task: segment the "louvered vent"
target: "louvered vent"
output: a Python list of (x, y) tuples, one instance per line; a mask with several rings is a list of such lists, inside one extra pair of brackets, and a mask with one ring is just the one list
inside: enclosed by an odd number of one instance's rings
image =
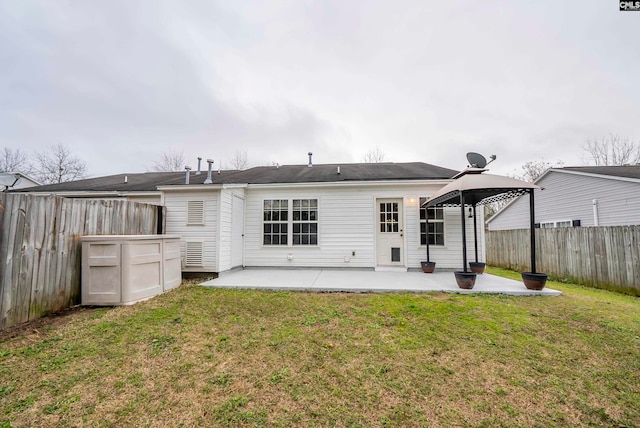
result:
[(203, 242), (186, 242), (186, 249), (185, 266), (203, 266)]
[(187, 225), (204, 225), (204, 201), (188, 201), (187, 212)]

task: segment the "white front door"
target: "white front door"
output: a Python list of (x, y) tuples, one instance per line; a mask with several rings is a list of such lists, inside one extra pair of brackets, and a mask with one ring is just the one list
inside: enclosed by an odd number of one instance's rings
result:
[(232, 210), (231, 233), (231, 267), (238, 267), (243, 265), (244, 235), (244, 199), (243, 199), (233, 194), (232, 201)]
[(402, 199), (380, 199), (376, 200), (377, 210), (376, 241), (377, 245), (377, 266), (404, 266), (404, 231), (402, 209)]

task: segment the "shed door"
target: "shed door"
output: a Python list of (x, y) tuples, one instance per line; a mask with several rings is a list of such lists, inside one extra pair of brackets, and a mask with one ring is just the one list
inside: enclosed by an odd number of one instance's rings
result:
[(235, 195), (232, 198), (232, 212), (231, 235), (231, 267), (243, 266), (244, 233), (244, 199), (243, 199)]
[(377, 223), (376, 227), (377, 251), (377, 266), (404, 266), (404, 240), (402, 206), (402, 199), (377, 199)]

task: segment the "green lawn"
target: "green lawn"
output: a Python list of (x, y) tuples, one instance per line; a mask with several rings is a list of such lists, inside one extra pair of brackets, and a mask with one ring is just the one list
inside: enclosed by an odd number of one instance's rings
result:
[[(634, 297), (558, 283), (547, 284), (565, 293), (559, 297), (514, 297), (490, 295), (422, 294), (328, 294), (210, 289), (189, 285), (131, 307), (80, 309), (48, 321), (0, 333), (0, 426), (490, 426), (640, 426), (640, 301)], [(492, 273), (512, 274), (494, 269)]]

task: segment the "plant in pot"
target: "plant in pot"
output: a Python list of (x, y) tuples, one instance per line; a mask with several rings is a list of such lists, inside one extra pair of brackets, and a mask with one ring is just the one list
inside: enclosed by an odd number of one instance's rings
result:
[(477, 273), (473, 272), (463, 271), (455, 271), (454, 273), (457, 284), (459, 288), (464, 289), (472, 289), (474, 286), (476, 281)]
[(474, 272), (478, 274), (483, 274), (484, 271), (487, 263), (475, 261), (477, 262), (469, 262), (469, 266), (472, 272)]
[(523, 272), (521, 273), (524, 284), (527, 289), (534, 290), (541, 290), (545, 287), (547, 279), (548, 279), (548, 275), (544, 273), (528, 272)]
[(434, 272), (436, 263), (431, 261), (421, 261), (421, 267), (423, 272), (426, 273), (432, 273)]

